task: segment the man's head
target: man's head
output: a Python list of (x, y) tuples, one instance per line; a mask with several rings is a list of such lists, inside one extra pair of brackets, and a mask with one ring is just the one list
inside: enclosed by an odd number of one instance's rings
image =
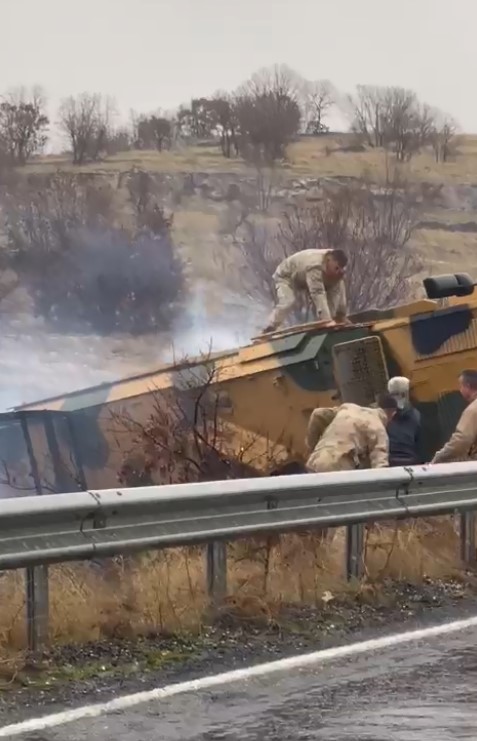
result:
[(477, 396), (477, 370), (463, 370), (459, 377), (459, 390), (463, 398), (468, 402), (473, 401)]
[(409, 403), (410, 380), (406, 377), (396, 376), (389, 380), (387, 389), (388, 393), (396, 399), (398, 408), (403, 410)]
[(378, 396), (377, 401), (377, 407), (383, 411), (385, 415), (388, 422), (394, 417), (398, 409), (398, 403), (394, 396), (388, 393), (383, 393)]
[(336, 281), (344, 277), (347, 263), (348, 261), (347, 257), (344, 251), (340, 249), (333, 249), (328, 251), (325, 257), (323, 268), (324, 275), (329, 279)]

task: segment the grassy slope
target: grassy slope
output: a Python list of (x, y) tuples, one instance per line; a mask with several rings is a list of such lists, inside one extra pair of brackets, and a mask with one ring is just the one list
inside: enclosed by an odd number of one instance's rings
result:
[[(340, 151), (340, 147), (347, 142), (347, 134), (317, 139), (306, 139), (289, 147), (289, 162), (282, 168), (281, 179), (313, 177), (358, 177), (365, 172), (377, 181), (386, 166), (383, 151), (350, 152)], [(441, 209), (424, 214), (424, 221), (437, 221), (443, 228), (418, 230), (413, 237), (413, 243), (421, 252), (426, 272), (439, 273), (458, 268), (471, 272), (477, 278), (477, 232), (447, 231), (446, 226), (477, 220), (477, 195), (476, 210), (463, 209), (459, 193), (452, 200), (452, 209)], [(103, 174), (110, 177), (135, 167), (153, 172), (176, 173), (196, 172), (237, 174), (237, 177), (247, 175), (247, 166), (240, 160), (225, 160), (218, 149), (203, 147), (194, 147), (175, 152), (126, 152), (105, 161), (76, 168), (75, 171)], [(455, 189), (461, 186), (477, 185), (477, 136), (465, 136), (459, 144), (459, 153), (454, 161), (444, 164), (436, 164), (431, 152), (425, 152), (414, 158), (406, 167), (407, 177), (418, 181), (445, 185)], [(200, 210), (177, 213), (176, 230), (179, 243), (183, 245), (200, 244), (196, 249), (192, 249), (190, 256), (206, 278), (213, 277), (220, 268), (213, 256), (214, 248), (207, 248), (210, 256), (203, 253), (204, 245), (210, 243), (210, 234), (216, 231), (217, 214), (205, 208)], [(26, 168), (26, 172), (45, 172), (73, 168), (66, 157), (52, 156), (36, 160)]]

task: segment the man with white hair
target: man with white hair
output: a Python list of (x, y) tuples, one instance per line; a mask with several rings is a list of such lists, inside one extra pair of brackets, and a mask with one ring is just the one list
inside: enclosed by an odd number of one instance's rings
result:
[(419, 445), (419, 440), (421, 425), (421, 417), (419, 411), (413, 407), (410, 401), (410, 381), (407, 377), (395, 376), (388, 381), (388, 393), (397, 400), (398, 410), (387, 426), (387, 431), (389, 439), (389, 466), (407, 466), (420, 464)]

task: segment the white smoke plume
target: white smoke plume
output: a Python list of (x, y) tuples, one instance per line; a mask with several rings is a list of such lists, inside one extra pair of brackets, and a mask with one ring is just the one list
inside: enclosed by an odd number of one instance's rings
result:
[(100, 336), (93, 334), (65, 334), (54, 332), (40, 319), (3, 320), (3, 328), (0, 337), (0, 411), (5, 411), (15, 406), (117, 380), (138, 373), (144, 372), (185, 357), (191, 358), (204, 353), (226, 351), (247, 344), (263, 325), (267, 308), (253, 303), (250, 298), (229, 294), (223, 297), (218, 311), (211, 313), (207, 306), (207, 299), (212, 291), (217, 291), (217, 287), (199, 283), (194, 290), (189, 303), (171, 333), (134, 337), (127, 335)]

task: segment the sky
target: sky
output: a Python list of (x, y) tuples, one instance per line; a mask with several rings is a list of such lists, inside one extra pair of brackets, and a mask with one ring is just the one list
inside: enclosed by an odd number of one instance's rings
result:
[(455, 117), (464, 132), (477, 132), (476, 72), (477, 68), (477, 0), (321, 0), (80, 0), (0, 0), (2, 38), (0, 46), (0, 91), (20, 85), (41, 84), (47, 92), (51, 119), (55, 121), (55, 110), (62, 97), (86, 91), (109, 94), (114, 97), (125, 121), (131, 109), (141, 112), (172, 109), (198, 95), (209, 95), (220, 89), (233, 89), (261, 67), (283, 62), (309, 80), (330, 79), (342, 93), (352, 92), (356, 84), (396, 85), (414, 89), (422, 100)]

